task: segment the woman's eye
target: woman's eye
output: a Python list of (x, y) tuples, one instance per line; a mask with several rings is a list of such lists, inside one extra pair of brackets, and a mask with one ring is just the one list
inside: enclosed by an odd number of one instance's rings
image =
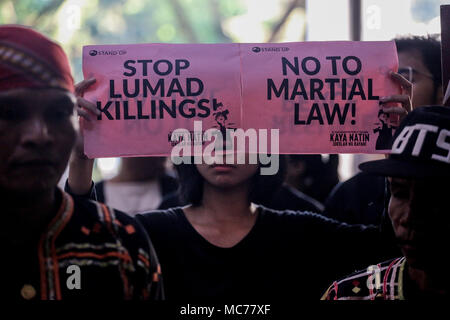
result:
[(57, 118), (63, 118), (69, 116), (69, 113), (65, 111), (59, 111), (54, 114)]
[(19, 120), (23, 117), (23, 113), (20, 110), (22, 109), (8, 105), (0, 105), (0, 119), (5, 120)]
[(47, 112), (47, 115), (50, 119), (59, 120), (63, 119), (68, 118), (72, 115), (73, 111), (73, 110), (68, 108), (64, 108), (60, 107), (61, 108), (53, 108)]

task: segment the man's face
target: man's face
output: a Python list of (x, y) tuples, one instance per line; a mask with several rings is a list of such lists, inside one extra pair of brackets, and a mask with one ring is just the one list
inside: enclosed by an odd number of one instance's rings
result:
[(391, 195), (389, 206), (389, 213), (399, 245), (409, 264), (414, 267), (421, 269), (425, 269), (436, 268), (435, 262), (437, 257), (447, 253), (449, 243), (448, 238), (450, 234), (450, 210), (449, 197), (447, 183), (444, 178), (436, 179), (411, 179), (389, 178), (390, 183)]
[(68, 92), (56, 89), (27, 89), (23, 88), (0, 92), (0, 190), (24, 193), (44, 191), (55, 187), (67, 164), (76, 136), (72, 121), (75, 98)]
[(413, 96), (412, 100), (413, 108), (426, 105), (432, 105), (437, 103), (436, 98), (434, 95), (435, 91), (434, 82), (431, 74), (427, 67), (424, 65), (422, 54), (417, 50), (406, 51), (402, 51), (398, 53), (399, 63), (399, 70), (407, 70), (404, 68), (410, 67), (412, 68), (413, 84)]

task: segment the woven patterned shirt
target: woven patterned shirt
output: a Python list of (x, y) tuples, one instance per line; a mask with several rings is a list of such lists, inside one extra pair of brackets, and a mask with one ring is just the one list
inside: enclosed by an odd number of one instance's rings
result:
[(59, 210), (40, 238), (39, 243), (30, 245), (26, 251), (15, 248), (5, 248), (9, 255), (8, 261), (3, 261), (0, 268), (3, 274), (9, 274), (3, 281), (1, 292), (6, 298), (31, 300), (36, 299), (49, 300), (72, 299), (163, 299), (160, 266), (152, 245), (140, 223), (125, 214), (94, 201), (73, 198), (68, 194), (58, 190), (61, 203)]
[(404, 256), (375, 265), (369, 266), (366, 270), (357, 272), (347, 277), (333, 283), (323, 295), (322, 300), (405, 300), (404, 295), (404, 285), (403, 285), (406, 260)]

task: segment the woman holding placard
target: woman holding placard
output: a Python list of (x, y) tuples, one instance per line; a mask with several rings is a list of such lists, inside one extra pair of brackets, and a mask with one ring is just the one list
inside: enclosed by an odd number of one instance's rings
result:
[[(276, 299), (318, 299), (330, 280), (377, 260), (391, 258), (381, 253), (392, 245), (383, 242), (383, 238), (377, 228), (340, 223), (317, 214), (292, 211), (277, 211), (253, 204), (262, 197), (270, 197), (283, 181), (284, 165), (280, 164), (280, 171), (275, 176), (263, 176), (259, 174), (260, 164), (215, 164), (183, 164), (176, 166), (180, 181), (181, 193), (189, 205), (171, 209), (146, 213), (136, 217), (148, 232), (160, 260), (166, 293), (169, 300), (199, 301), (209, 300), (238, 299), (242, 301), (272, 301)], [(88, 195), (91, 188), (92, 161), (83, 157), (83, 151), (80, 147), (72, 158), (68, 183), (72, 193)], [(79, 105), (86, 109), (94, 111), (95, 105), (79, 97)], [(78, 86), (80, 94), (92, 80), (83, 82)], [(83, 110), (82, 117), (89, 118), (89, 113)]]

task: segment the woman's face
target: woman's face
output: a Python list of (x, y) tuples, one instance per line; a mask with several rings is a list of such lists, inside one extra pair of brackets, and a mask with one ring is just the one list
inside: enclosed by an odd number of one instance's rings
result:
[(198, 164), (196, 166), (201, 176), (204, 178), (206, 182), (215, 187), (220, 188), (229, 188), (234, 187), (245, 184), (250, 182), (251, 178), (256, 174), (259, 168), (259, 164), (235, 164), (231, 165), (227, 164), (214, 164), (210, 165), (204, 164)]

